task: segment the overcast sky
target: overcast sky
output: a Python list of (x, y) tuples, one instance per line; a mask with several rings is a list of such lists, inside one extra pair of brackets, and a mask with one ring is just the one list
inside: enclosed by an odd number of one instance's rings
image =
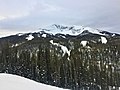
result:
[(76, 25), (80, 25), (87, 26), (91, 27), (105, 30), (109, 31), (116, 32), (120, 33), (120, 0), (0, 0), (0, 34), (9, 34), (19, 32), (29, 31), (33, 31), (41, 27), (50, 25), (55, 24)]

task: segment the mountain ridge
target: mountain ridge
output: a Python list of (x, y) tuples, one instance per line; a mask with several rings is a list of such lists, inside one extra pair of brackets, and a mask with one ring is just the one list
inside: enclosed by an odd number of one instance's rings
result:
[[(38, 33), (43, 32), (54, 35), (59, 34), (69, 35), (74, 36), (88, 34), (90, 33), (95, 34), (107, 36), (112, 36), (110, 37), (115, 36), (120, 36), (120, 34), (110, 32), (98, 29), (94, 29), (89, 27), (79, 26), (75, 25), (71, 26), (73, 25), (66, 26), (68, 25), (62, 25), (55, 24), (51, 25), (47, 27), (43, 28), (39, 28), (38, 31), (34, 32), (33, 30), (33, 32), (19, 33), (15, 35), (21, 36), (25, 34), (32, 33), (30, 34), (34, 33)], [(10, 36), (6, 36), (4, 37), (0, 37), (3, 38), (8, 37)], [(12, 36), (14, 35), (9, 35)]]
[[(74, 35), (74, 33), (72, 33), (73, 28), (57, 26), (57, 28), (57, 29), (41, 29), (39, 32), (27, 33), (12, 35), (8, 37), (0, 38), (0, 72), (5, 73), (20, 75), (33, 80), (43, 83), (69, 89), (76, 90), (84, 89), (85, 90), (110, 90), (107, 88), (119, 88), (120, 86), (119, 79), (120, 81), (120, 71), (119, 73), (120, 67), (120, 35), (118, 34), (102, 31), (96, 32), (99, 30), (89, 29), (91, 30), (86, 30), (79, 31), (82, 30), (77, 27), (77, 28)], [(52, 32), (56, 30), (59, 30), (60, 33)], [(53, 24), (52, 28), (56, 28)], [(66, 30), (66, 31), (65, 35), (63, 32)], [(92, 30), (94, 31), (94, 33), (89, 31), (93, 31)]]
[(17, 44), (29, 41), (36, 39), (43, 38), (48, 38), (52, 40), (53, 39), (63, 39), (68, 40), (72, 38), (73, 39), (80, 39), (80, 41), (88, 41), (96, 43), (100, 43), (100, 42), (104, 44), (111, 42), (114, 42), (111, 40), (117, 41), (115, 40), (119, 40), (120, 36), (120, 34), (108, 32), (109, 31), (104, 31), (96, 29), (88, 28), (90, 27), (76, 26), (66, 26), (54, 24), (45, 29), (39, 29), (39, 31), (37, 32), (22, 33), (18, 33), (18, 34), (5, 37), (0, 38), (0, 42), (2, 42), (2, 40), (5, 41), (9, 41), (10, 43)]

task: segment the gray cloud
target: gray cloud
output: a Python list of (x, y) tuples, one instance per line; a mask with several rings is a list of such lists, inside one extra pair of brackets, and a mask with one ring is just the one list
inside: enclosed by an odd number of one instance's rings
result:
[(16, 31), (25, 30), (33, 30), (43, 26), (49, 25), (54, 23), (61, 24), (74, 25), (72, 24), (88, 26), (96, 28), (105, 29), (109, 30), (113, 32), (117, 32), (120, 33), (119, 28), (120, 30), (120, 4), (119, 6), (120, 1), (118, 0), (0, 0), (0, 17), (6, 17), (2, 19), (0, 19), (0, 29), (3, 30), (12, 30)]

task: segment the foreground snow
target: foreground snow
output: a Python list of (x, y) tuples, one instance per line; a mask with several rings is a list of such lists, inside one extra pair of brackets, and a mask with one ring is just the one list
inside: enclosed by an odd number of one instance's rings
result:
[(16, 76), (18, 75), (5, 74), (1, 73), (3, 74), (0, 74), (0, 90), (64, 90), (56, 87), (55, 87), (47, 85), (46, 85), (39, 83), (36, 82), (25, 78), (24, 77)]

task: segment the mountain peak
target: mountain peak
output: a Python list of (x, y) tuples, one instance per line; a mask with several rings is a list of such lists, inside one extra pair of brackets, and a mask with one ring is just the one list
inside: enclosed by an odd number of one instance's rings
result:
[(41, 31), (45, 31), (47, 33), (52, 33), (53, 35), (58, 34), (63, 34), (67, 35), (65, 34), (74, 35), (84, 34), (85, 31), (86, 33), (86, 31), (90, 33), (97, 34), (98, 34), (102, 35), (103, 34), (99, 32), (103, 32), (97, 29), (94, 29), (89, 27), (79, 26), (75, 25), (69, 26), (62, 25), (54, 24), (50, 26), (49, 26), (44, 29), (40, 29)]

